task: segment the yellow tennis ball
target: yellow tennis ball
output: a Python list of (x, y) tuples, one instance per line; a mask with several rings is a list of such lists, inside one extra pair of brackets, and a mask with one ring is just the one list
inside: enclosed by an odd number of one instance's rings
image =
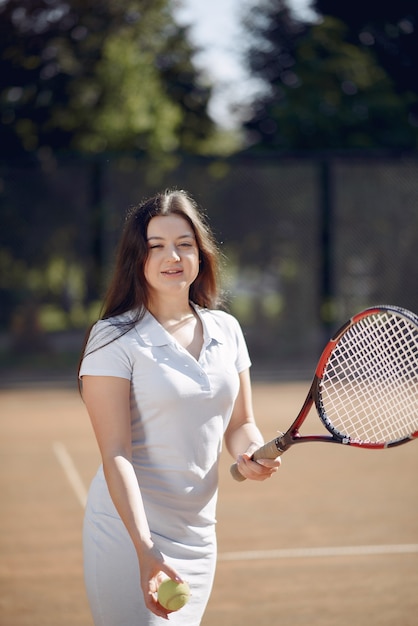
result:
[(158, 601), (165, 609), (172, 611), (176, 611), (183, 607), (189, 600), (190, 596), (190, 589), (187, 582), (178, 583), (171, 579), (165, 579), (160, 585), (158, 589)]

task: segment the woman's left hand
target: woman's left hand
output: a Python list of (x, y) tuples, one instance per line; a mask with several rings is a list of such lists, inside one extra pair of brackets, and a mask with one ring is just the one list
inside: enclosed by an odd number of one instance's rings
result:
[(275, 459), (260, 459), (254, 462), (251, 458), (251, 454), (245, 453), (238, 457), (237, 462), (238, 468), (240, 472), (246, 479), (259, 481), (263, 481), (269, 478), (278, 471), (281, 463), (281, 459), (279, 456)]

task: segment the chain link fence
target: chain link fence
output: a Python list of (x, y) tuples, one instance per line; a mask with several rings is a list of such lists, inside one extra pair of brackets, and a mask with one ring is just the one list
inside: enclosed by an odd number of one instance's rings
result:
[(163, 165), (127, 156), (102, 158), (98, 160), (52, 159), (36, 164), (2, 164), (0, 172), (0, 206), (2, 227), (0, 237), (0, 284), (2, 339), (0, 349), (42, 351), (43, 345), (74, 346), (74, 335), (80, 336), (98, 311), (98, 304), (112, 264), (114, 249), (128, 208), (164, 187), (186, 188), (205, 210), (224, 254), (224, 287), (229, 310), (238, 317), (245, 331), (254, 364), (254, 376), (309, 377), (320, 351), (329, 334), (355, 312), (371, 304), (390, 303), (418, 311), (418, 261), (418, 157), (399, 155), (395, 157), (323, 155), (310, 158), (305, 156), (253, 157), (240, 155), (229, 159), (188, 159), (175, 157)]

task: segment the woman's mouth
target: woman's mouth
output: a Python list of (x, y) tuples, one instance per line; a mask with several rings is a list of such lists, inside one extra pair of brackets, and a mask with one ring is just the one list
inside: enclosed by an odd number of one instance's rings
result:
[(181, 269), (169, 269), (171, 270), (166, 270), (162, 272), (163, 274), (168, 275), (175, 275), (183, 273)]

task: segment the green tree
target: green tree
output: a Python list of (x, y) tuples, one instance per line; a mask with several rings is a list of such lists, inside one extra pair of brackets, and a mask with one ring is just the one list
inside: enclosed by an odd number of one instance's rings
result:
[(208, 144), (216, 144), (216, 127), (206, 111), (211, 89), (202, 82), (192, 62), (193, 48), (188, 42), (186, 30), (174, 22), (170, 0), (0, 0), (0, 212), (2, 227), (0, 231), (0, 327), (12, 326), (27, 348), (30, 335), (33, 348), (37, 348), (36, 328), (61, 328), (86, 324), (89, 305), (101, 296), (102, 282), (112, 245), (111, 232), (120, 226), (115, 207), (111, 218), (103, 193), (107, 161), (99, 155), (120, 152), (143, 156), (142, 160), (123, 159), (123, 167), (136, 167), (144, 178), (161, 175), (167, 154), (206, 152)]
[(249, 20), (253, 41), (248, 52), (248, 61), (251, 71), (264, 80), (266, 88), (255, 100), (247, 114), (247, 120), (244, 126), (253, 149), (301, 149), (415, 148), (418, 140), (418, 128), (414, 127), (409, 112), (410, 96), (398, 93), (390, 77), (373, 52), (367, 47), (349, 40), (349, 30), (342, 21), (328, 16), (316, 23), (301, 25), (291, 16), (284, 0), (274, 0), (254, 9), (254, 18)]
[[(414, 0), (400, 0), (390, 3), (377, 3), (373, 0), (352, 0), (348, 2), (336, 2), (332, 0), (314, 0), (313, 7), (321, 15), (334, 17), (343, 21), (347, 29), (347, 39), (356, 45), (360, 45), (374, 52), (380, 64), (389, 75), (398, 93), (411, 93), (417, 95), (418, 91), (418, 81), (416, 71), (416, 62), (418, 58), (418, 3)], [(415, 103), (415, 115), (417, 106)]]
[(7, 156), (36, 151), (45, 147), (55, 150), (79, 150), (92, 153), (121, 150), (138, 150), (150, 153), (180, 149), (193, 151), (214, 132), (214, 125), (206, 111), (211, 89), (203, 86), (191, 61), (193, 50), (186, 38), (187, 32), (177, 26), (172, 16), (169, 0), (25, 0), (3, 0), (0, 4), (0, 114), (2, 121), (0, 153)]

